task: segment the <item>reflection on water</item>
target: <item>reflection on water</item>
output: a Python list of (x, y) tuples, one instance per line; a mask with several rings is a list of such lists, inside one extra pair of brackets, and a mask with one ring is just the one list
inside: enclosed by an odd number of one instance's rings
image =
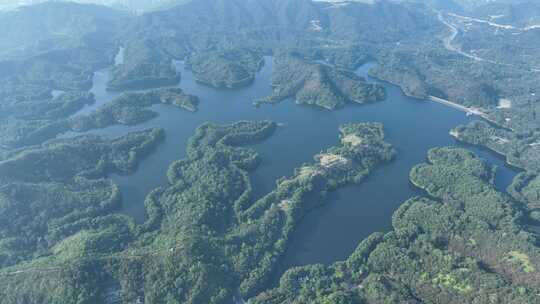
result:
[[(179, 86), (187, 93), (199, 96), (201, 101), (198, 113), (191, 113), (170, 106), (158, 105), (152, 108), (160, 114), (157, 118), (137, 126), (115, 126), (90, 133), (114, 137), (133, 131), (156, 127), (164, 128), (167, 138), (151, 156), (144, 160), (135, 174), (127, 176), (111, 176), (119, 184), (123, 197), (123, 212), (132, 216), (141, 223), (145, 218), (144, 198), (151, 190), (166, 184), (166, 170), (173, 161), (183, 158), (188, 139), (199, 125), (205, 122), (230, 123), (240, 120), (258, 120), (269, 119), (284, 125), (270, 139), (253, 147), (263, 155), (263, 162), (252, 177), (257, 197), (273, 190), (276, 178), (293, 174), (294, 168), (312, 160), (313, 155), (338, 142), (338, 125), (349, 122), (383, 122), (388, 140), (399, 151), (396, 160), (375, 171), (362, 185), (347, 187), (331, 194), (326, 205), (312, 212), (302, 221), (292, 237), (291, 243), (283, 261), (282, 270), (293, 266), (317, 263), (329, 263), (346, 258), (363, 238), (376, 231), (388, 231), (391, 227), (391, 216), (401, 203), (419, 193), (408, 181), (409, 172), (413, 166), (425, 161), (427, 150), (434, 147), (459, 145), (449, 136), (449, 130), (459, 124), (466, 123), (472, 119), (463, 113), (440, 104), (412, 98), (405, 96), (398, 87), (382, 82), (387, 90), (387, 100), (365, 105), (348, 105), (343, 109), (332, 112), (311, 107), (297, 105), (290, 101), (258, 108), (252, 106), (252, 102), (271, 93), (270, 80), (272, 68), (272, 57), (265, 57), (266, 63), (250, 87), (228, 90), (215, 89), (196, 83), (192, 73), (180, 62), (174, 63), (183, 76)], [(499, 166), (497, 180), (497, 187), (504, 190), (516, 173), (504, 164), (504, 160), (491, 153), (474, 148), (476, 152), (491, 163)], [(106, 91), (107, 72), (98, 72), (95, 76), (92, 91), (96, 96), (97, 104), (83, 109), (80, 114), (87, 113), (118, 95)], [(359, 68), (358, 73), (365, 77), (373, 62)]]

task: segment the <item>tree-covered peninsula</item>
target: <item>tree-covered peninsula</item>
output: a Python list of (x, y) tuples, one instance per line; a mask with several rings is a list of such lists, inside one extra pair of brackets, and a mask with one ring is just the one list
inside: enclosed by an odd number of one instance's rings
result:
[(366, 80), (349, 71), (341, 69), (321, 63), (307, 61), (294, 54), (284, 54), (274, 58), (274, 67), (272, 79), (273, 95), (262, 99), (256, 103), (275, 103), (290, 98), (295, 99), (297, 103), (315, 105), (330, 110), (340, 108), (351, 102), (358, 103), (364, 103), (384, 100), (385, 94), (383, 87), (379, 85), (366, 83)]
[(253, 304), (302, 303), (532, 303), (537, 302), (540, 286), (539, 282), (540, 253), (537, 235), (526, 230), (527, 216), (523, 214), (522, 206), (505, 193), (498, 192), (493, 184), (494, 169), (467, 150), (452, 148), (435, 148), (428, 153), (428, 162), (417, 166), (410, 172), (411, 183), (427, 192), (425, 196), (410, 199), (397, 210), (392, 218), (393, 230), (387, 234), (375, 233), (362, 242), (346, 261), (336, 263), (330, 266), (315, 265), (290, 269), (281, 279), (278, 288), (264, 292), (248, 302)]
[[(0, 228), (0, 267), (12, 266), (34, 259), (49, 256), (64, 239), (86, 230), (91, 231), (121, 221), (110, 213), (122, 204), (118, 187), (105, 177), (110, 174), (127, 174), (135, 171), (140, 160), (149, 154), (164, 139), (164, 133), (160, 128), (127, 135), (113, 140), (108, 140), (93, 136), (88, 136), (50, 141), (44, 144), (5, 153), (0, 161), (0, 220), (2, 224)], [(127, 218), (121, 220), (125, 224), (129, 222)]]
[(111, 80), (108, 83), (108, 89), (114, 91), (137, 90), (154, 88), (178, 84), (180, 80), (181, 76), (176, 70), (172, 63), (171, 58), (163, 55), (164, 51), (157, 47), (154, 42), (147, 39), (140, 39), (126, 42), (124, 56), (124, 62), (113, 67)]
[(192, 70), (195, 77), (198, 82), (218, 88), (235, 88), (249, 85), (253, 81), (256, 74), (264, 64), (264, 60), (260, 53), (247, 49), (228, 49), (230, 50), (204, 52), (193, 54), (187, 58), (187, 66)]
[(95, 111), (86, 115), (71, 115), (86, 105), (94, 102), (94, 96), (89, 93), (65, 93), (51, 99), (46, 100), (39, 104), (31, 101), (23, 107), (20, 103), (16, 106), (21, 112), (11, 112), (11, 116), (0, 121), (1, 130), (0, 134), (0, 148), (10, 150), (40, 144), (68, 131), (83, 132), (94, 129), (103, 128), (116, 124), (133, 125), (144, 122), (155, 117), (157, 113), (149, 109), (152, 105), (163, 104), (178, 107), (191, 112), (196, 112), (199, 101), (198, 97), (184, 93), (180, 88), (163, 88), (137, 93), (126, 93), (99, 108)]
[(457, 139), (467, 143), (486, 147), (505, 157), (508, 164), (532, 172), (540, 172), (540, 134), (533, 132), (521, 134), (508, 129), (502, 128), (484, 121), (474, 121), (467, 125), (458, 126), (450, 132)]
[(158, 114), (149, 108), (153, 105), (161, 104), (174, 106), (190, 112), (196, 112), (200, 100), (197, 96), (186, 94), (181, 88), (162, 88), (142, 92), (132, 93), (125, 93), (91, 113), (87, 115), (81, 115), (73, 117), (69, 119), (69, 129), (78, 132), (82, 132), (94, 129), (103, 128), (116, 124), (133, 125), (144, 122), (157, 116)]
[[(254, 200), (250, 173), (257, 168), (261, 156), (248, 146), (270, 137), (278, 125), (267, 121), (256, 122), (244, 121), (229, 125), (205, 124), (199, 128), (189, 142), (186, 158), (172, 164), (167, 172), (168, 184), (152, 191), (145, 202), (148, 218), (144, 224), (138, 225), (111, 211), (114, 207), (109, 206), (107, 215), (98, 216), (90, 225), (75, 225), (73, 229), (57, 235), (56, 242), (43, 249), (29, 264), (12, 260), (0, 273), (0, 283), (7, 288), (1, 291), (5, 303), (17, 303), (21, 298), (30, 303), (91, 303), (112, 301), (162, 303), (229, 303), (237, 290), (245, 297), (254, 296), (264, 289), (284, 252), (292, 232), (308, 211), (327, 202), (327, 193), (347, 184), (360, 182), (379, 165), (392, 159), (395, 150), (384, 141), (382, 125), (374, 123), (347, 124), (340, 127), (340, 140), (335, 146), (323, 151), (288, 177), (278, 180), (275, 189), (260, 199)], [(81, 173), (70, 172), (81, 178), (91, 175), (97, 178), (94, 169), (81, 168)], [(33, 182), (50, 179), (49, 175), (37, 174), (30, 177), (20, 176)], [(20, 162), (3, 167), (12, 170), (29, 162)], [(44, 215), (43, 223), (50, 227), (52, 218)], [(107, 198), (111, 195), (105, 191), (101, 194)], [(81, 222), (74, 216), (75, 223)]]

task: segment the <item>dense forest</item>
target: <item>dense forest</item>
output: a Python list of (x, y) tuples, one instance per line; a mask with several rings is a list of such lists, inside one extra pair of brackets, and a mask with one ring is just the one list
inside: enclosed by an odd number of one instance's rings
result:
[(507, 194), (498, 192), (492, 183), (493, 169), (472, 153), (462, 149), (439, 148), (429, 151), (428, 162), (415, 167), (411, 172), (411, 183), (426, 191), (426, 196), (409, 199), (393, 214), (393, 230), (387, 234), (375, 233), (360, 244), (352, 255), (345, 261), (329, 266), (316, 265), (291, 269), (281, 279), (278, 288), (261, 294), (249, 303), (535, 303), (540, 289), (537, 270), (540, 265), (540, 252), (537, 247), (538, 236), (526, 230), (524, 225), (528, 219), (519, 203), (511, 199)]
[(11, 266), (30, 259), (48, 255), (58, 243), (80, 231), (96, 229), (102, 225), (109, 225), (125, 219), (117, 219), (110, 212), (119, 206), (120, 198), (117, 186), (105, 179), (109, 173), (127, 174), (136, 170), (137, 164), (155, 148), (164, 137), (163, 130), (155, 129), (129, 135), (110, 141), (97, 137), (87, 136), (70, 139), (49, 141), (45, 144), (11, 152), (0, 161), (0, 217), (2, 221), (1, 230), (0, 263), (2, 267)]
[(264, 63), (264, 61), (260, 53), (247, 49), (230, 49), (222, 51), (214, 51), (197, 53), (188, 57), (187, 61), (188, 65), (193, 72), (197, 80), (202, 83), (219, 88), (235, 88), (248, 85), (253, 81), (256, 74)]
[[(5, 303), (16, 303), (22, 298), (29, 302), (60, 303), (72, 298), (84, 304), (106, 301), (110, 295), (107, 288), (118, 288), (115, 292), (125, 302), (143, 301), (153, 303), (165, 303), (170, 299), (184, 303), (228, 303), (237, 289), (244, 296), (249, 297), (261, 292), (275, 270), (279, 257), (284, 253), (291, 233), (306, 213), (326, 201), (327, 193), (351, 183), (361, 183), (377, 166), (392, 159), (395, 152), (384, 140), (383, 126), (376, 123), (350, 124), (341, 126), (339, 143), (314, 157), (314, 161), (299, 168), (290, 176), (277, 181), (276, 189), (253, 202), (250, 174), (259, 164), (260, 156), (248, 146), (270, 137), (278, 125), (268, 121), (255, 122), (245, 121), (225, 126), (209, 124), (199, 127), (189, 143), (187, 157), (172, 164), (167, 173), (169, 185), (153, 190), (145, 202), (149, 219), (141, 225), (135, 225), (130, 219), (114, 212), (118, 207), (118, 190), (103, 175), (114, 170), (123, 173), (133, 170), (138, 159), (150, 150), (161, 134), (156, 130), (137, 134), (99, 145), (100, 139), (92, 138), (53, 142), (21, 155), (17, 154), (0, 163), (0, 173), (15, 172), (8, 181), (20, 191), (5, 190), (13, 196), (2, 196), (2, 214), (7, 217), (22, 213), (11, 207), (38, 197), (23, 193), (29, 182), (55, 195), (60, 182), (74, 183), (74, 189), (63, 190), (64, 201), (54, 202), (61, 206), (69, 202), (75, 206), (63, 206), (62, 211), (74, 210), (65, 214), (43, 214), (40, 222), (30, 221), (25, 217), (5, 228), (14, 235), (20, 235), (19, 228), (32, 231), (33, 238), (5, 239), (2, 252), (5, 267), (0, 274), (0, 281), (5, 288), (2, 292)], [(71, 149), (100, 159), (87, 158), (69, 171), (54, 171), (55, 162), (48, 162), (49, 166), (39, 165), (42, 157), (59, 158), (65, 153), (75, 154)], [(30, 263), (20, 263), (20, 243), (35, 244), (26, 249), (28, 257), (35, 257)], [(107, 198), (98, 209), (91, 205), (101, 198)], [(42, 227), (58, 227), (44, 236)], [(85, 199), (80, 202), (68, 201), (73, 196)], [(92, 145), (80, 145), (86, 140), (97, 141)], [(118, 149), (129, 149), (129, 156)], [(30, 176), (25, 170), (36, 170)], [(44, 208), (50, 202), (40, 201)], [(85, 183), (94, 185), (84, 190)], [(88, 223), (89, 213), (95, 217)], [(131, 146), (140, 143), (136, 149)]]
[[(73, 303), (228, 303), (235, 297), (252, 303), (537, 303), (540, 292), (540, 241), (535, 227), (540, 226), (540, 105), (538, 98), (540, 78), (540, 5), (531, 1), (435, 0), (363, 1), (257, 0), (197, 0), (153, 5), (132, 2), (130, 8), (53, 1), (0, 12), (0, 136), (0, 304)], [(311, 265), (289, 269), (276, 284), (272, 285), (295, 230), (311, 211), (330, 203), (330, 193), (353, 184), (363, 184), (376, 169), (393, 160), (397, 154), (379, 123), (343, 123), (336, 132), (336, 142), (274, 182), (275, 186), (259, 197), (253, 178), (263, 159), (256, 147), (277, 133), (280, 124), (270, 121), (209, 122), (199, 126), (187, 144), (185, 157), (179, 155), (166, 172), (166, 182), (147, 194), (144, 204), (146, 219), (140, 224), (121, 210), (127, 203), (112, 176), (132, 175), (169, 135), (159, 128), (128, 133), (115, 138), (87, 134), (116, 125), (134, 126), (157, 117), (152, 107), (160, 104), (196, 113), (200, 98), (178, 88), (183, 76), (176, 67), (181, 60), (199, 83), (227, 93), (251, 86), (268, 57), (272, 59), (271, 95), (254, 102), (276, 104), (287, 99), (328, 110), (347, 111), (347, 104), (383, 101), (387, 94), (383, 86), (363, 79), (354, 71), (366, 62), (377, 62), (369, 76), (398, 85), (405, 94), (420, 98), (440, 98), (476, 116), (476, 120), (448, 131), (457, 141), (485, 148), (503, 156), (508, 164), (521, 170), (506, 191), (495, 187), (496, 168), (464, 148), (441, 147), (427, 151), (427, 160), (411, 169), (408, 183), (423, 194), (403, 202), (392, 218), (392, 230), (368, 236), (346, 260), (329, 265)], [(119, 93), (88, 114), (80, 111), (103, 100), (91, 92), (97, 73), (107, 71), (106, 90)], [(139, 8), (151, 9), (164, 9), (140, 14)], [(120, 48), (123, 60), (114, 60)], [(293, 149), (301, 149), (302, 137)]]
[(94, 129), (103, 128), (116, 124), (133, 125), (141, 123), (151, 119), (158, 115), (148, 107), (158, 104), (163, 104), (175, 106), (191, 112), (196, 112), (199, 101), (198, 97), (184, 93), (180, 88), (161, 88), (139, 93), (125, 93), (119, 97), (104, 105), (95, 111), (87, 115), (81, 115), (73, 117), (69, 120), (69, 129), (78, 132), (82, 132)]
[(384, 90), (380, 85), (370, 84), (357, 75), (349, 71), (326, 65), (327, 64), (306, 61), (294, 54), (283, 54), (275, 58), (272, 80), (273, 91), (273, 95), (256, 102), (261, 103), (275, 103), (288, 98), (294, 98), (298, 104), (306, 104), (315, 105), (330, 110), (334, 110), (338, 108), (342, 108), (345, 104), (350, 102), (361, 103), (380, 101), (385, 98), (385, 94)]
[(177, 84), (180, 80), (181, 76), (177, 72), (172, 65), (172, 59), (164, 56), (163, 51), (156, 47), (153, 41), (145, 39), (125, 41), (125, 61), (113, 68), (111, 79), (108, 84), (108, 89), (116, 91), (133, 90), (148, 88), (152, 88)]

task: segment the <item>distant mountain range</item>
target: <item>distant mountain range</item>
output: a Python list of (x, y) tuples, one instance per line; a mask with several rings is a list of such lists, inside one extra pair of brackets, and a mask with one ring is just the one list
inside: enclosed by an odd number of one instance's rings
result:
[[(25, 5), (30, 5), (50, 1), (55, 1), (59, 2), (66, 1), (80, 3), (87, 3), (103, 5), (125, 10), (138, 14), (150, 11), (169, 8), (175, 5), (188, 2), (193, 0), (0, 0), (0, 11), (5, 10), (10, 10)], [(433, 5), (439, 7), (451, 7), (469, 10), (477, 8), (481, 6), (496, 4), (504, 4), (535, 3), (535, 1), (527, 0), (387, 0), (395, 2), (421, 2)], [(361, 2), (370, 3), (382, 0), (312, 0), (316, 2)]]
[[(347, 2), (361, 2), (365, 3), (388, 2), (413, 2), (425, 4), (437, 9), (471, 16), (483, 19), (491, 19), (496, 16), (498, 22), (523, 27), (539, 25), (540, 19), (540, 0), (310, 0), (314, 2), (330, 2), (334, 3)], [(84, 4), (93, 4), (102, 5), (129, 12), (138, 15), (148, 12), (160, 10), (168, 9), (180, 4), (184, 4), (195, 0), (0, 0), (0, 11), (9, 11), (24, 6), (33, 5), (46, 2), (70, 2)]]
[[(172, 6), (190, 1), (191, 0), (67, 0), (65, 1), (80, 3), (103, 5), (125, 10), (135, 13), (140, 13), (172, 7)], [(51, 1), (62, 2), (66, 2), (61, 0), (0, 0), (0, 10), (10, 10), (15, 9), (21, 6), (30, 5)]]

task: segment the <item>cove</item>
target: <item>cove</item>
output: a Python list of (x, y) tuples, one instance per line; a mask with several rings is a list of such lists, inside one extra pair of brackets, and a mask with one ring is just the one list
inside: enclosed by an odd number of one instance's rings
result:
[[(357, 73), (383, 85), (387, 92), (387, 99), (381, 102), (363, 105), (350, 104), (339, 110), (331, 112), (308, 106), (299, 106), (291, 100), (275, 105), (265, 105), (259, 108), (253, 106), (252, 101), (271, 94), (272, 57), (265, 57), (266, 63), (249, 87), (236, 89), (216, 89), (197, 83), (192, 73), (180, 62), (173, 62), (183, 78), (178, 86), (189, 94), (197, 95), (201, 101), (198, 112), (190, 113), (170, 106), (160, 105), (152, 107), (160, 116), (145, 123), (135, 126), (115, 126), (88, 132), (109, 137), (116, 137), (134, 131), (155, 127), (164, 128), (167, 138), (152, 154), (141, 163), (136, 173), (128, 176), (110, 176), (121, 188), (123, 203), (121, 212), (129, 215), (139, 222), (144, 221), (146, 214), (144, 204), (145, 197), (152, 190), (166, 184), (166, 172), (171, 163), (184, 157), (187, 142), (198, 126), (206, 122), (223, 124), (244, 120), (271, 120), (281, 124), (276, 133), (267, 140), (253, 147), (262, 155), (263, 163), (252, 175), (256, 197), (260, 197), (273, 189), (277, 178), (291, 175), (294, 169), (311, 160), (314, 155), (338, 142), (338, 126), (348, 122), (381, 122), (385, 125), (386, 141), (394, 146), (398, 153), (394, 161), (378, 169), (361, 185), (347, 187), (332, 193), (324, 206), (309, 213), (299, 225), (294, 233), (277, 275), (290, 267), (316, 263), (330, 263), (347, 258), (361, 241), (373, 232), (385, 232), (391, 228), (391, 216), (401, 203), (421, 192), (410, 184), (408, 176), (412, 167), (424, 161), (429, 148), (445, 146), (461, 146), (449, 134), (449, 129), (474, 119), (457, 110), (435, 103), (405, 96), (397, 86), (369, 78), (367, 74), (373, 63), (362, 66)], [(517, 171), (505, 165), (504, 159), (490, 152), (466, 146), (492, 164), (498, 166), (496, 184), (503, 191), (510, 183)], [(96, 72), (92, 91), (96, 96), (97, 104), (84, 108), (79, 114), (88, 113), (119, 94), (105, 91), (108, 75), (106, 71)]]
[[(507, 165), (504, 158), (491, 151), (470, 145), (462, 144), (449, 135), (449, 129), (477, 118), (468, 116), (457, 110), (437, 103), (406, 96), (398, 86), (369, 77), (368, 72), (376, 63), (367, 63), (356, 72), (371, 82), (382, 84), (385, 88), (388, 96), (384, 102), (361, 106), (357, 113), (342, 113), (337, 115), (346, 116), (346, 121), (378, 121), (384, 124), (387, 141), (393, 145), (398, 151), (396, 159), (390, 163), (374, 171), (365, 182), (358, 186), (349, 186), (332, 193), (329, 203), (311, 212), (299, 225), (293, 235), (286, 255), (278, 272), (278, 277), (290, 267), (319, 263), (328, 264), (346, 259), (364, 239), (374, 232), (383, 232), (391, 230), (391, 219), (393, 214), (404, 201), (424, 193), (409, 182), (409, 172), (415, 166), (425, 161), (429, 149), (436, 147), (453, 146), (467, 148), (497, 168), (495, 182), (498, 191), (505, 191), (517, 173), (516, 169)], [(352, 110), (345, 108), (345, 112)]]

